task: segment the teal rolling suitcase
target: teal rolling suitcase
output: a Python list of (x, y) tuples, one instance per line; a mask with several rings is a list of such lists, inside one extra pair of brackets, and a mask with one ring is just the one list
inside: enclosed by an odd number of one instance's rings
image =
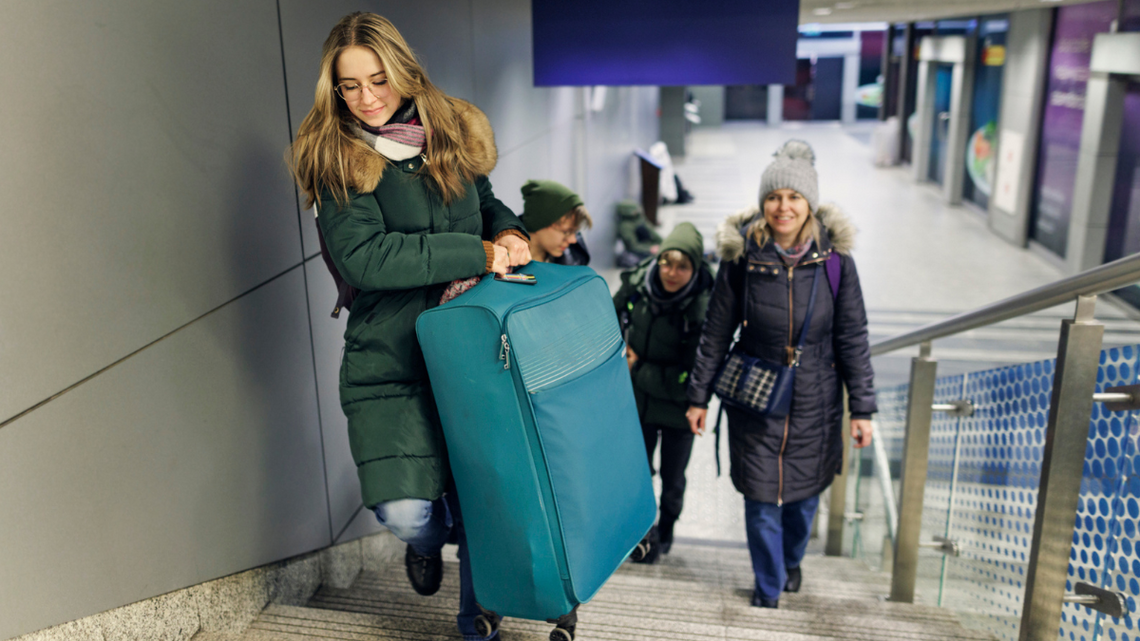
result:
[(634, 549), (655, 521), (656, 504), (618, 322), (605, 281), (590, 268), (531, 263), (519, 271), (537, 277), (534, 285), (503, 282), (488, 276), (462, 296), (420, 315), (416, 327), (443, 426), (451, 466), (464, 516), (476, 596), (481, 606), (500, 615), (550, 621), (572, 613), (578, 604), (588, 602)]

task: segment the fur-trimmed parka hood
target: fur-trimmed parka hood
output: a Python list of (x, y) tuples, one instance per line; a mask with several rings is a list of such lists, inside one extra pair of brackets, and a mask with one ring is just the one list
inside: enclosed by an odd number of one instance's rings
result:
[[(733, 262), (743, 256), (746, 250), (748, 238), (752, 235), (754, 226), (759, 225), (763, 245), (770, 236), (767, 229), (767, 223), (758, 206), (753, 206), (731, 215), (718, 225), (716, 234), (717, 252), (723, 261)], [(842, 254), (849, 254), (854, 245), (854, 238), (857, 231), (850, 219), (834, 204), (822, 204), (814, 215), (821, 225), (831, 247)]]
[[(471, 103), (455, 98), (449, 98), (460, 123), (460, 138), (466, 147), (466, 152), (473, 160), (478, 174), (485, 176), (490, 174), (497, 162), (497, 150), (491, 125), (485, 114)], [(373, 192), (379, 183), (383, 173), (390, 161), (365, 145), (353, 144), (345, 147), (345, 155), (349, 168), (348, 187), (359, 193)]]

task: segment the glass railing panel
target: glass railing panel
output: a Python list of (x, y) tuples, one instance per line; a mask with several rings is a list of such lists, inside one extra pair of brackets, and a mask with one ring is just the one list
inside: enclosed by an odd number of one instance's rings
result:
[(942, 605), (958, 612), (965, 625), (990, 631), (998, 639), (1017, 640), (1024, 592), (1025, 571), (1030, 549), (1045, 428), (1055, 363), (1049, 360), (968, 374), (965, 397), (974, 404), (974, 414), (960, 421), (957, 477), (954, 488), (949, 533), (960, 544), (961, 556), (946, 558)]
[(873, 418), (874, 439), (878, 439), (885, 447), (888, 464), (884, 474), (877, 463), (873, 446), (856, 451), (860, 470), (857, 499), (858, 510), (864, 515), (858, 526), (861, 557), (874, 569), (890, 569), (883, 567), (884, 551), (889, 556), (893, 545), (887, 520), (887, 512), (881, 478), (885, 477), (891, 479), (891, 488), (897, 504), (906, 415), (908, 384), (877, 390), (876, 398), (879, 411)]
[[(927, 478), (924, 490), (922, 527), (920, 540), (924, 542), (934, 541), (936, 537), (948, 537), (951, 514), (951, 504), (961, 417), (945, 412), (934, 412), (932, 417), (928, 461)], [(924, 603), (942, 604), (946, 556), (936, 549), (919, 548), (916, 588)], [(934, 404), (952, 403), (964, 399), (966, 374), (938, 378), (935, 385)]]
[[(1083, 582), (1123, 592), (1128, 596), (1129, 612), (1121, 619), (1111, 618), (1083, 606), (1067, 603), (1062, 610), (1061, 638), (1085, 641), (1108, 639), (1115, 641), (1137, 639), (1136, 601), (1140, 596), (1140, 523), (1140, 479), (1137, 475), (1137, 416), (1135, 412), (1110, 412), (1100, 403), (1094, 403), (1070, 561), (1066, 591), (1072, 592), (1076, 583)], [(1136, 384), (1140, 349), (1132, 345), (1102, 351), (1096, 391), (1103, 392), (1111, 387)]]

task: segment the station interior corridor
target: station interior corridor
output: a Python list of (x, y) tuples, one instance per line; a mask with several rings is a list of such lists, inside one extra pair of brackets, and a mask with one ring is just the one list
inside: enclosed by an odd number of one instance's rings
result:
[[(527, 448), (470, 451), (439, 430), (438, 391), (413, 326), (443, 287), (505, 270), (492, 244), (517, 247), (505, 225), (537, 233), (524, 214), (532, 180), (558, 182), (590, 211), (589, 264), (617, 291), (622, 202), (660, 202), (661, 183), (638, 172), (662, 148), (693, 201), (657, 208), (658, 233), (692, 222), (712, 255), (720, 222), (758, 203), (761, 174), (786, 140), (801, 139), (813, 147), (821, 202), (835, 204), (858, 230), (853, 252), (868, 316), (876, 396), (875, 446), (853, 451), (820, 503), (798, 593), (783, 594), (777, 610), (750, 606), (753, 586), (742, 499), (728, 475), (728, 439), (711, 433), (719, 401), (711, 399), (708, 433), (695, 440), (672, 551), (655, 564), (624, 563), (579, 614), (577, 641), (940, 641), (1140, 641), (1140, 55), (1140, 0), (886, 0), (882, 2), (735, 0), (720, 3), (504, 0), (347, 1), (255, 0), (60, 2), (0, 2), (1, 131), (0, 338), (0, 641), (455, 641), (459, 580), (455, 545), (445, 547), (443, 589), (425, 599), (409, 585), (405, 543), (377, 520), (367, 477), (373, 463), (421, 466), (438, 488), (415, 492), (385, 478), (393, 497), (435, 499), (465, 453), (477, 470), (513, 489), (517, 474), (549, 483), (551, 460), (520, 366), (512, 370)], [(427, 77), (442, 96), (386, 93), (404, 82), (386, 58), (364, 75), (394, 110), (375, 125), (414, 133), (395, 154), (379, 139), (346, 137), (385, 111), (353, 111), (354, 99), (369, 99), (323, 48), (333, 25), (360, 11), (383, 15), (407, 42), (408, 78)], [(356, 307), (346, 303), (325, 237), (337, 214), (305, 199), (345, 179), (344, 149), (378, 150), (343, 188), (362, 189), (367, 231), (341, 262), (367, 253)], [(522, 570), (490, 585), (529, 590), (531, 561), (566, 553), (556, 490), (547, 487), (532, 518), (484, 511), (552, 543), (531, 556), (476, 551), (482, 562), (521, 561)], [(460, 148), (472, 183), (461, 201), (389, 201), (376, 181), (390, 170), (416, 190)], [(350, 356), (370, 350), (372, 332), (407, 351), (364, 399), (424, 399), (414, 412), (373, 409), (364, 428), (351, 370), (387, 367), (381, 347), (358, 369)], [(630, 396), (579, 393), (571, 403), (615, 420), (555, 419), (600, 438), (638, 427)], [(520, 353), (503, 314), (487, 342), (465, 345), (499, 375)], [(651, 511), (643, 467), (600, 463), (596, 452), (621, 453), (643, 466), (642, 450), (565, 442), (593, 467), (639, 474), (646, 525)], [(330, 176), (306, 184), (303, 151), (322, 119)], [(548, 623), (507, 618), (501, 641), (561, 641)], [(990, 320), (1024, 314), (995, 324), (957, 323), (920, 358), (932, 334), (914, 331), (971, 310)], [(1041, 311), (1032, 296), (997, 311), (985, 306), (1061, 282), (1048, 299), (1070, 301)], [(444, 270), (463, 229), (442, 224), (473, 223), (462, 273)], [(608, 324), (604, 361), (623, 379), (622, 337)], [(592, 484), (605, 499), (631, 497), (624, 481)], [(561, 557), (562, 596), (579, 603), (569, 563)], [(502, 435), (502, 413), (462, 435)], [(432, 110), (447, 103), (455, 131), (443, 137)], [(576, 522), (618, 531), (597, 515), (595, 500)], [(574, 309), (542, 330), (601, 316)], [(472, 398), (491, 399), (487, 378), (470, 376)], [(368, 307), (380, 301), (412, 311), (401, 320)], [(603, 286), (588, 273), (598, 310), (610, 314)], [(393, 449), (361, 455), (361, 442), (375, 437)], [(561, 365), (572, 361), (537, 340), (542, 357)], [(1065, 326), (1087, 337), (1069, 352)], [(570, 383), (596, 372), (576, 364)]]
[[(760, 123), (732, 123), (716, 128), (699, 128), (690, 133), (687, 156), (674, 159), (676, 173), (695, 199), (691, 204), (662, 206), (658, 214), (662, 236), (679, 222), (692, 222), (704, 235), (707, 250), (714, 250), (716, 227), (725, 217), (756, 202), (760, 175), (775, 149), (790, 137), (805, 140), (815, 148), (823, 201), (838, 204), (860, 229), (854, 253), (864, 291), (873, 342), (1061, 279), (1061, 269), (1033, 250), (1015, 248), (988, 231), (980, 213), (968, 207), (948, 207), (933, 186), (915, 183), (908, 167), (873, 167), (870, 140), (873, 124), (788, 124), (775, 128)], [(644, 639), (818, 641), (837, 639), (993, 639), (987, 631), (965, 627), (953, 610), (936, 607), (937, 595), (919, 590), (914, 605), (888, 602), (891, 581), (878, 547), (885, 530), (880, 522), (848, 523), (842, 557), (824, 557), (828, 496), (825, 492), (804, 567), (804, 587), (799, 594), (785, 594), (779, 610), (760, 611), (748, 605), (752, 582), (743, 521), (743, 502), (726, 473), (717, 476), (712, 432), (697, 440), (689, 467), (684, 513), (676, 525), (676, 545), (657, 565), (625, 564), (592, 603), (582, 606), (578, 640), (638, 641)], [(448, 639), (458, 590), (454, 548), (448, 546), (444, 590), (427, 600), (414, 594), (404, 578), (401, 559), (395, 557), (362, 573), (349, 588), (324, 587), (305, 605), (269, 605), (243, 635), (198, 634), (195, 641), (338, 639)], [(972, 371), (1052, 357), (1056, 350), (1059, 320), (1072, 314), (1071, 304), (934, 344), (941, 374)], [(1105, 346), (1140, 343), (1140, 324), (1122, 303), (1102, 301), (1097, 316), (1106, 323)], [(913, 349), (875, 359), (876, 388), (905, 384)], [(505, 641), (538, 641), (547, 637), (548, 625), (507, 619), (502, 628)], [(615, 289), (620, 272), (613, 268), (602, 272)], [(874, 490), (869, 511), (881, 512), (882, 504)], [(721, 439), (721, 459), (727, 469), (727, 439)]]

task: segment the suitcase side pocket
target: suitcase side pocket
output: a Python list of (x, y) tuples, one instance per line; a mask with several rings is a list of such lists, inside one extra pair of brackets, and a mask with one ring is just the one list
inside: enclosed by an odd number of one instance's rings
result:
[(579, 603), (588, 601), (620, 565), (650, 527), (656, 516), (656, 504), (623, 345), (619, 343), (601, 365), (562, 384), (529, 393), (557, 511), (570, 577), (570, 589)]

